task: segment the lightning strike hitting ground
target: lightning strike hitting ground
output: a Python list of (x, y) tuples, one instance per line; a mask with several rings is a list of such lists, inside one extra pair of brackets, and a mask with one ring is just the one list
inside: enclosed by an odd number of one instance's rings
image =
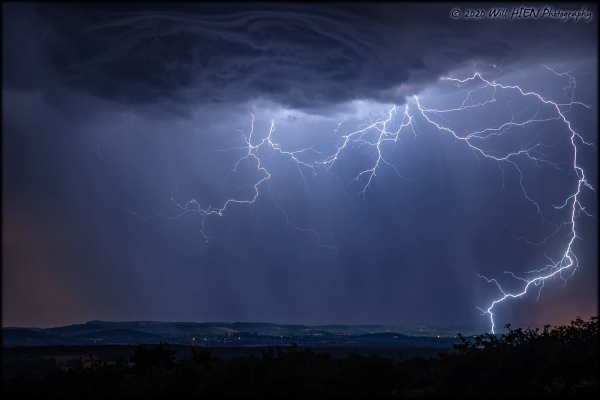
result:
[[(592, 108), (575, 99), (577, 69), (581, 64), (564, 72), (557, 72), (558, 67), (542, 66), (558, 78), (568, 80), (564, 92), (567, 102), (554, 102), (534, 91), (527, 91), (516, 85), (506, 85), (484, 78), (480, 72), (464, 79), (442, 78), (441, 84), (452, 84), (465, 97), (460, 105), (450, 108), (429, 108), (423, 104), (428, 99), (415, 96), (407, 102), (402, 113), (394, 106), (381, 118), (370, 120), (356, 131), (341, 135), (331, 151), (327, 153), (308, 147), (293, 151), (285, 150), (276, 138), (274, 121), (265, 137), (256, 138), (253, 115), (248, 134), (239, 129), (239, 145), (216, 151), (244, 153), (231, 168), (226, 180), (237, 172), (243, 161), (254, 167), (261, 177), (242, 186), (252, 188), (251, 195), (229, 198), (219, 205), (203, 206), (194, 198), (183, 204), (174, 200), (178, 185), (174, 178), (175, 189), (171, 193), (171, 200), (180, 211), (172, 215), (160, 214), (145, 216), (129, 211), (146, 219), (161, 216), (174, 220), (191, 211), (202, 215), (201, 232), (205, 243), (214, 238), (205, 234), (205, 219), (209, 216), (222, 216), (232, 204), (254, 204), (263, 191), (285, 216), (288, 224), (298, 231), (314, 234), (319, 246), (337, 250), (337, 245), (323, 243), (316, 229), (302, 228), (292, 221), (285, 209), (274, 199), (270, 181), (273, 172), (265, 161), (278, 154), (294, 162), (307, 191), (307, 179), (315, 178), (320, 173), (333, 174), (332, 169), (350, 147), (363, 149), (373, 157), (370, 166), (358, 172), (353, 181), (359, 185), (358, 193), (365, 202), (379, 171), (383, 168), (390, 168), (400, 177), (407, 180), (390, 159), (402, 133), (417, 137), (417, 124), (421, 122), (435, 128), (439, 133), (451, 135), (458, 141), (469, 147), (477, 158), (482, 157), (496, 163), (502, 172), (503, 182), (507, 166), (518, 172), (520, 190), (541, 222), (551, 227), (551, 233), (540, 240), (531, 240), (524, 236), (517, 236), (509, 225), (508, 228), (516, 240), (523, 240), (532, 245), (540, 245), (562, 233), (567, 242), (560, 258), (555, 260), (547, 256), (548, 264), (526, 272), (527, 278), (520, 277), (512, 272), (505, 272), (522, 285), (515, 293), (504, 289), (497, 279), (478, 275), (496, 287), (500, 294), (486, 308), (479, 308), (490, 320), (492, 334), (495, 328), (493, 312), (502, 302), (525, 296), (531, 289), (538, 288), (538, 299), (545, 282), (557, 276), (565, 283), (577, 269), (578, 261), (572, 247), (577, 236), (576, 219), (581, 213), (591, 216), (580, 202), (580, 194), (585, 188), (594, 191), (577, 159), (578, 146), (593, 146), (571, 127), (571, 123), (564, 115), (576, 107)], [(525, 162), (533, 162), (535, 167), (549, 166), (564, 174), (571, 174), (576, 183), (573, 190), (565, 194), (560, 204), (553, 205), (550, 211), (543, 208), (524, 182)], [(469, 131), (453, 128), (451, 119), (461, 119), (461, 113), (478, 111), (498, 104), (500, 94), (516, 100), (528, 101), (528, 105), (517, 111), (513, 110), (512, 99), (504, 102), (511, 112), (506, 121), (491, 122), (479, 129)], [(549, 124), (559, 130), (565, 130), (570, 158), (568, 162), (553, 160), (552, 151), (566, 146), (564, 142), (550, 136)], [(510, 149), (498, 144), (497, 140), (511, 137), (525, 128), (529, 135), (524, 143)], [(568, 218), (555, 223), (546, 215), (553, 210), (568, 210)], [(100, 143), (107, 138), (108, 133), (98, 144), (98, 156), (111, 167), (108, 161), (100, 156)], [(476, 63), (497, 70), (496, 76), (503, 72), (500, 67)], [(536, 110), (533, 116), (526, 118), (525, 113), (535, 106)], [(339, 123), (334, 133), (341, 128)]]
[[(538, 299), (545, 282), (553, 277), (560, 277), (564, 284), (574, 273), (578, 265), (578, 260), (572, 249), (573, 242), (578, 238), (576, 231), (576, 218), (581, 211), (590, 217), (578, 199), (583, 187), (594, 190), (587, 181), (583, 170), (577, 163), (577, 145), (593, 145), (584, 140), (580, 134), (574, 131), (564, 114), (576, 105), (590, 109), (590, 106), (574, 100), (576, 81), (572, 74), (575, 68), (560, 74), (552, 68), (544, 66), (558, 76), (568, 76), (569, 84), (565, 89), (570, 95), (570, 101), (565, 103), (556, 103), (546, 99), (536, 92), (526, 92), (518, 86), (502, 85), (485, 79), (478, 73), (466, 79), (443, 78), (458, 88), (470, 82), (480, 82), (484, 85), (469, 92), (460, 107), (452, 109), (429, 109), (422, 106), (416, 96), (414, 101), (422, 115), (439, 129), (453, 135), (457, 139), (463, 141), (476, 153), (500, 163), (508, 162), (516, 168), (520, 176), (519, 181), (524, 197), (535, 206), (537, 214), (544, 222), (548, 222), (538, 203), (528, 195), (526, 188), (523, 184), (523, 171), (519, 167), (518, 156), (525, 156), (536, 163), (547, 163), (562, 171), (561, 166), (548, 160), (548, 155), (543, 152), (543, 148), (548, 149), (558, 145), (558, 143), (549, 146), (542, 143), (539, 137), (543, 130), (535, 137), (538, 141), (532, 141), (518, 150), (495, 156), (496, 151), (484, 150), (479, 144), (492, 137), (504, 134), (513, 126), (523, 126), (554, 121), (567, 129), (572, 151), (572, 163), (569, 167), (577, 178), (576, 191), (567, 194), (563, 204), (553, 206), (556, 210), (568, 207), (570, 211), (568, 220), (554, 225), (556, 229), (540, 242), (532, 242), (523, 237), (514, 237), (518, 239), (524, 239), (530, 244), (539, 245), (556, 236), (561, 229), (567, 226), (568, 232), (566, 236), (569, 240), (560, 259), (556, 261), (546, 256), (551, 263), (542, 268), (527, 272), (539, 274), (532, 278), (522, 278), (508, 271), (504, 272), (525, 283), (517, 293), (511, 293), (504, 290), (497, 280), (478, 275), (487, 281), (496, 285), (501, 295), (485, 309), (480, 309), (484, 315), (489, 315), (492, 334), (495, 328), (493, 314), (494, 307), (506, 300), (525, 296), (531, 287), (539, 287)], [(518, 122), (514, 119), (518, 113), (513, 113), (510, 121), (491, 127), (459, 135), (454, 131), (433, 121), (429, 116), (462, 111), (468, 108), (479, 107), (485, 104), (496, 101), (495, 95), (497, 90), (514, 91), (521, 96), (531, 98), (553, 109), (555, 114), (545, 118), (535, 117)], [(490, 99), (476, 104), (468, 103), (474, 90), (493, 89), (493, 94)]]

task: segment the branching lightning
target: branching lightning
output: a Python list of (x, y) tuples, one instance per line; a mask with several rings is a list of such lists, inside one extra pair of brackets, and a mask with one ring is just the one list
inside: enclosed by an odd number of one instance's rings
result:
[[(497, 164), (504, 179), (505, 167), (514, 168), (518, 174), (521, 193), (533, 209), (535, 217), (552, 227), (550, 234), (540, 240), (531, 240), (524, 236), (517, 236), (508, 224), (509, 232), (518, 240), (523, 240), (532, 245), (539, 246), (563, 233), (568, 241), (560, 258), (555, 260), (548, 256), (546, 265), (527, 271), (527, 277), (521, 277), (512, 272), (506, 271), (522, 287), (514, 293), (503, 288), (497, 279), (477, 275), (489, 283), (493, 283), (500, 293), (487, 307), (478, 309), (490, 319), (492, 334), (494, 330), (494, 311), (502, 302), (521, 297), (537, 287), (539, 297), (546, 282), (555, 277), (561, 278), (564, 285), (578, 267), (578, 260), (573, 251), (573, 242), (577, 239), (576, 220), (581, 213), (591, 216), (580, 202), (580, 195), (585, 188), (594, 191), (578, 161), (578, 146), (592, 146), (571, 125), (565, 115), (575, 107), (591, 108), (591, 106), (575, 100), (577, 84), (577, 66), (564, 72), (557, 72), (560, 66), (552, 67), (544, 65), (545, 69), (557, 77), (569, 80), (564, 89), (566, 102), (555, 102), (534, 91), (523, 90), (520, 86), (500, 84), (477, 73), (463, 79), (443, 78), (440, 83), (453, 85), (465, 97), (460, 105), (450, 108), (429, 108), (422, 103), (427, 100), (414, 96), (400, 111), (393, 105), (383, 117), (369, 120), (355, 131), (341, 135), (328, 153), (309, 147), (293, 150), (284, 150), (276, 136), (275, 125), (272, 121), (267, 134), (257, 137), (253, 115), (248, 132), (237, 130), (240, 139), (227, 148), (213, 151), (224, 152), (242, 152), (240, 158), (231, 166), (226, 180), (237, 172), (243, 162), (251, 165), (259, 175), (256, 180), (243, 186), (251, 189), (251, 195), (228, 198), (219, 205), (203, 206), (194, 198), (182, 204), (174, 198), (179, 184), (173, 179), (175, 188), (171, 191), (171, 200), (179, 210), (174, 214), (158, 214), (144, 216), (130, 210), (132, 214), (148, 219), (161, 216), (173, 220), (192, 211), (203, 216), (200, 231), (205, 243), (214, 238), (205, 234), (205, 219), (209, 216), (221, 216), (234, 204), (254, 204), (261, 195), (268, 196), (285, 216), (287, 222), (293, 229), (315, 235), (319, 246), (336, 249), (337, 245), (323, 243), (316, 229), (299, 227), (276, 200), (271, 187), (272, 163), (267, 162), (276, 154), (285, 157), (296, 165), (302, 185), (308, 190), (307, 181), (322, 172), (333, 175), (332, 169), (350, 148), (361, 149), (371, 157), (370, 166), (358, 172), (352, 181), (360, 187), (356, 194), (366, 201), (381, 168), (391, 169), (398, 177), (408, 180), (390, 158), (402, 135), (417, 136), (417, 123), (423, 123), (443, 134), (451, 135), (455, 140), (469, 147), (476, 157), (489, 160)], [(553, 210), (568, 210), (568, 219), (557, 223), (552, 222), (524, 182), (523, 160), (538, 166), (549, 166), (565, 174), (572, 174), (577, 183), (560, 204), (553, 205)], [(487, 124), (479, 129), (466, 132), (452, 126), (450, 119), (460, 117), (460, 113), (480, 110), (497, 102), (500, 93), (533, 102), (538, 109), (530, 119), (524, 116), (526, 110), (514, 111), (509, 100), (510, 118), (504, 122)], [(551, 151), (565, 145), (560, 139), (548, 144), (542, 139), (550, 123), (567, 131), (570, 162), (553, 161)], [(513, 133), (520, 128), (535, 131), (531, 139), (517, 149), (507, 150), (494, 145), (494, 141)], [(496, 77), (503, 72), (500, 67), (476, 63), (497, 70)], [(102, 161), (110, 165), (100, 154), (100, 144), (106, 137), (98, 145), (98, 154)], [(485, 90), (487, 96), (475, 96)], [(341, 122), (334, 131), (337, 135)]]
[[(492, 334), (495, 329), (493, 308), (506, 300), (525, 296), (531, 287), (539, 287), (538, 300), (543, 286), (550, 278), (557, 277), (563, 279), (563, 286), (574, 273), (578, 265), (578, 260), (572, 249), (574, 241), (579, 238), (576, 232), (576, 218), (580, 212), (590, 216), (580, 202), (580, 193), (584, 187), (594, 191), (593, 187), (587, 182), (583, 169), (578, 165), (577, 154), (578, 145), (593, 145), (584, 140), (580, 134), (575, 131), (564, 114), (576, 105), (590, 109), (590, 106), (574, 100), (576, 83), (573, 72), (577, 67), (560, 74), (553, 68), (543, 66), (558, 76), (568, 76), (569, 82), (564, 91), (569, 95), (569, 101), (565, 103), (557, 103), (547, 99), (535, 92), (527, 92), (518, 86), (502, 85), (483, 78), (478, 72), (466, 79), (445, 78), (445, 80), (459, 87), (473, 81), (484, 83), (480, 88), (490, 88), (494, 91), (492, 97), (484, 102), (475, 104), (469, 103), (472, 91), (468, 93), (460, 107), (452, 109), (429, 109), (421, 105), (416, 97), (414, 101), (422, 115), (439, 130), (447, 132), (470, 147), (475, 153), (498, 162), (507, 162), (513, 165), (519, 173), (522, 192), (526, 199), (534, 205), (537, 213), (543, 221), (548, 222), (538, 203), (528, 193), (523, 183), (523, 172), (517, 160), (518, 156), (525, 156), (536, 163), (548, 163), (560, 170), (562, 168), (556, 163), (551, 163), (542, 149), (559, 145), (555, 143), (551, 146), (532, 141), (519, 150), (501, 155), (495, 155), (496, 152), (485, 150), (477, 144), (493, 136), (501, 135), (513, 126), (520, 126), (555, 121), (567, 128), (572, 150), (572, 164), (568, 167), (576, 173), (577, 181), (576, 190), (566, 197), (564, 203), (554, 206), (554, 209), (569, 208), (570, 219), (555, 225), (556, 229), (540, 242), (532, 242), (523, 237), (517, 237), (513, 234), (517, 239), (525, 239), (529, 244), (538, 245), (544, 243), (550, 238), (556, 236), (562, 227), (568, 227), (568, 243), (561, 258), (555, 261), (546, 256), (550, 262), (545, 267), (528, 272), (539, 276), (531, 278), (522, 278), (509, 271), (504, 272), (524, 283), (522, 290), (512, 293), (505, 291), (497, 280), (478, 275), (490, 283), (494, 283), (502, 295), (495, 300), (485, 309), (480, 309), (484, 315), (489, 315)], [(510, 121), (497, 126), (489, 127), (462, 135), (433, 121), (429, 116), (461, 111), (467, 108), (478, 107), (487, 103), (496, 101), (496, 90), (515, 91), (521, 96), (534, 98), (537, 102), (551, 107), (555, 112), (554, 116), (544, 118), (534, 117), (517, 123), (514, 112)]]

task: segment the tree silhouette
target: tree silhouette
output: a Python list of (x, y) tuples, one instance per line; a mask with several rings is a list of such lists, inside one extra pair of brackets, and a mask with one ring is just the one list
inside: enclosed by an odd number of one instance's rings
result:
[(174, 365), (175, 355), (177, 351), (166, 349), (164, 345), (161, 343), (155, 347), (150, 348), (146, 346), (139, 345), (135, 351), (131, 358), (131, 362), (134, 363), (134, 370), (137, 372), (143, 372), (153, 367), (171, 369)]

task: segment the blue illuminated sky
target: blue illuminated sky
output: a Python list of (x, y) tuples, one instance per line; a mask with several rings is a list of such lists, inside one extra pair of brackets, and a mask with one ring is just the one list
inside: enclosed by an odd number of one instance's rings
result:
[(3, 325), (45, 327), (99, 320), (244, 321), (304, 324), (393, 324), (426, 323), (471, 324), (490, 328), (490, 314), (481, 314), (505, 294), (519, 294), (531, 282), (525, 295), (496, 304), (493, 309), (495, 325), (556, 323), (597, 315), (597, 7), (593, 4), (552, 6), (555, 11), (587, 10), (592, 20), (548, 18), (464, 18), (470, 6), (395, 4), (339, 6), (281, 5), (59, 5), (3, 3)]

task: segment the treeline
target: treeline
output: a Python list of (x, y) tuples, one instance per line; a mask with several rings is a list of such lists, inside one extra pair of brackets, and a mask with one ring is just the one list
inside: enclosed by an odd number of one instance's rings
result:
[(76, 366), (66, 371), (52, 371), (42, 379), (34, 379), (23, 375), (3, 380), (3, 394), (12, 397), (203, 397), (346, 397), (350, 398), (377, 397), (583, 397), (597, 398), (598, 393), (598, 317), (586, 322), (578, 318), (569, 325), (540, 330), (508, 328), (508, 333), (499, 336), (485, 334), (471, 341), (462, 338), (452, 354), (442, 353), (429, 359), (419, 357), (403, 360), (372, 356), (368, 357), (353, 355), (343, 359), (335, 359), (328, 353), (320, 354), (293, 346), (284, 350), (277, 348), (263, 351), (261, 356), (247, 355), (225, 360), (212, 356), (210, 350), (192, 348), (191, 357), (175, 360), (175, 351), (166, 349), (163, 344), (153, 347), (139, 346), (129, 361), (123, 359), (111, 364), (91, 359), (88, 367), (80, 358)]

